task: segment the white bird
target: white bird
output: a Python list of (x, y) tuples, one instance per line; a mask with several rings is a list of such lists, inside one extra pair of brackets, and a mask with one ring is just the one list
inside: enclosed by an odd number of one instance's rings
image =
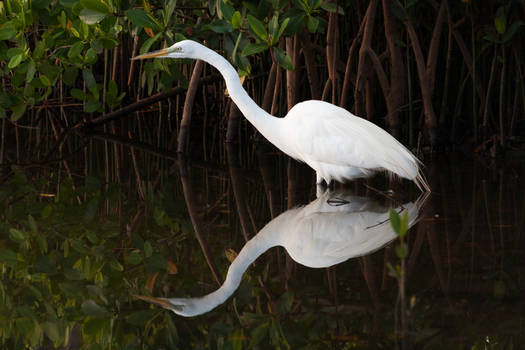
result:
[[(203, 297), (191, 298), (167, 298), (136, 296), (141, 299), (159, 305), (180, 315), (189, 317), (199, 315), (209, 311), (226, 301), (238, 287), (246, 270), (259, 256), (272, 247), (279, 246), (284, 247), (292, 259), (305, 266), (315, 268), (328, 267), (345, 261), (351, 258), (369, 254), (384, 246), (396, 237), (389, 220), (389, 208), (383, 207), (367, 198), (353, 196), (347, 192), (333, 193), (327, 190), (323, 195), (305, 206), (286, 211), (270, 222), (244, 246), (229, 267), (225, 281), (219, 289)], [(420, 209), (428, 197), (428, 193), (424, 193), (415, 203), (407, 203), (394, 209), (398, 212), (408, 212), (408, 227), (412, 226), (418, 219)]]
[(306, 163), (316, 171), (317, 184), (321, 184), (323, 179), (328, 185), (332, 180), (343, 181), (359, 177), (367, 177), (377, 171), (388, 171), (400, 177), (412, 180), (422, 190), (430, 191), (420, 168), (420, 161), (405, 147), (387, 132), (369, 121), (356, 116), (344, 109), (324, 101), (312, 100), (299, 103), (292, 108), (284, 118), (275, 117), (263, 110), (252, 100), (244, 89), (235, 69), (226, 59), (212, 50), (192, 40), (183, 40), (167, 48), (133, 57), (133, 60), (152, 58), (179, 58), (200, 59), (214, 66), (223, 76), (230, 96), (244, 115), (264, 137), (289, 156)]

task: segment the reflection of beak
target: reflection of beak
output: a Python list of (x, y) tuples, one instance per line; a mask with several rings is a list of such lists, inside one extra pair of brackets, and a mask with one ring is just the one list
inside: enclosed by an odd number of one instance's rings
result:
[(133, 57), (132, 60), (139, 60), (157, 57), (160, 57), (165, 56), (169, 53), (167, 49), (163, 49), (159, 50), (147, 53), (137, 56)]
[(169, 310), (171, 305), (169, 301), (163, 298), (149, 297), (146, 296), (134, 295), (138, 298), (143, 300), (160, 306)]

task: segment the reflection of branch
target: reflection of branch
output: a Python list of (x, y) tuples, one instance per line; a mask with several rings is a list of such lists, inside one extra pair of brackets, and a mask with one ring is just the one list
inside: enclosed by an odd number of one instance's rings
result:
[(242, 181), (246, 178), (239, 173), (240, 168), (236, 150), (232, 143), (227, 143), (227, 152), (229, 168), (233, 192), (240, 221), (245, 241), (248, 241), (255, 233), (256, 228), (251, 225), (250, 224), (248, 201), (246, 197), (246, 192)]
[(51, 159), (43, 161), (39, 161), (27, 163), (8, 163), (0, 164), (0, 167), (5, 168), (9, 168), (13, 166), (15, 166), (21, 168), (41, 167), (43, 166), (62, 162), (73, 157), (74, 156), (85, 148), (85, 144), (82, 144), (82, 145), (70, 153), (60, 158)]
[(197, 209), (198, 205), (195, 201), (196, 196), (195, 196), (191, 185), (191, 181), (188, 175), (188, 165), (184, 158), (180, 158), (179, 163), (180, 173), (184, 196), (187, 206), (188, 212), (194, 228), (195, 236), (197, 239), (214, 278), (219, 285), (221, 285), (221, 280), (219, 277), (216, 266), (209, 250), (207, 242), (202, 234), (202, 226), (197, 216)]

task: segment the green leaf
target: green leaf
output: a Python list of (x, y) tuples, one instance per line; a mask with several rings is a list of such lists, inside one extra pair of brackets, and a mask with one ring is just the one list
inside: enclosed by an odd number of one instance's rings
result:
[[(117, 96), (118, 92), (118, 88), (116, 82), (112, 80), (110, 80), (108, 84), (107, 97), (108, 99), (112, 99), (114, 100)], [(100, 185), (100, 181), (98, 181), (99, 183)]]
[(81, 254), (88, 254), (89, 252), (89, 251), (82, 241), (83, 240), (77, 239), (73, 239), (71, 242), (71, 247), (77, 252)]
[(211, 30), (217, 33), (228, 33), (233, 31), (233, 26), (224, 20), (218, 20), (213, 22), (207, 27)]
[(47, 204), (42, 210), (41, 215), (42, 219), (49, 217), (52, 211), (52, 209), (51, 205)]
[(86, 52), (85, 56), (84, 57), (84, 63), (87, 65), (93, 65), (97, 60), (97, 55), (95, 49), (91, 48), (89, 48)]
[(145, 264), (145, 268), (146, 272), (151, 273), (159, 272), (160, 271), (165, 271), (167, 268), (168, 263), (165, 257), (160, 254), (153, 254), (152, 256), (146, 259)]
[(15, 37), (15, 36), (17, 32), (13, 23), (11, 22), (5, 22), (0, 29), (0, 40), (9, 40)]
[(34, 61), (33, 60), (29, 60), (27, 68), (26, 77), (26, 78), (27, 83), (30, 83), (34, 77), (36, 70), (36, 65)]
[(81, 308), (84, 313), (85, 314), (89, 316), (99, 317), (104, 316), (107, 314), (107, 310), (103, 307), (99, 305), (94, 301), (90, 299), (88, 299), (82, 303)]
[(71, 58), (79, 56), (82, 52), (84, 45), (82, 41), (77, 41), (76, 43), (72, 45), (68, 51), (68, 55), (67, 53), (68, 58)]
[(89, 25), (92, 25), (101, 22), (107, 15), (102, 13), (85, 8), (83, 9), (82, 9), (79, 15), (79, 18), (85, 23)]
[(38, 229), (37, 224), (34, 218), (30, 213), (28, 216), (28, 222), (31, 232), (34, 233), (38, 232)]
[(144, 244), (144, 253), (146, 258), (152, 257), (151, 256), (153, 252), (153, 249), (151, 243), (148, 241), (147, 240)]
[(279, 28), (278, 17), (277, 15), (274, 15), (268, 24), (268, 32), (272, 38), (272, 45), (276, 43), (277, 42), (276, 39)]
[(87, 99), (86, 95), (82, 90), (74, 88), (70, 90), (70, 95), (76, 99), (83, 101)]
[[(88, 222), (92, 221), (97, 213), (99, 202), (99, 198), (96, 196), (90, 200), (88, 202), (84, 212), (84, 220)], [(96, 111), (100, 106), (100, 102), (86, 102), (84, 108), (85, 111), (89, 113)], [(91, 105), (92, 103), (96, 104), (98, 107), (91, 111)]]
[(7, 249), (1, 249), (0, 252), (0, 262), (5, 264), (6, 265), (11, 267), (15, 265), (18, 261), (17, 255), (14, 251)]
[[(89, 101), (85, 103), (84, 107), (84, 111), (88, 113), (92, 113), (97, 111), (103, 105), (98, 101)], [(92, 219), (96, 213), (97, 212), (90, 211), (86, 211), (86, 220), (88, 221), (92, 220)], [(90, 207), (91, 209), (94, 207)]]
[(144, 42), (139, 51), (140, 54), (143, 54), (149, 52), (150, 49), (153, 44), (160, 38), (163, 33), (161, 31), (154, 36), (150, 38), (149, 38)]
[(503, 36), (503, 42), (506, 42), (510, 40), (514, 35), (520, 26), (524, 24), (522, 21), (516, 21), (511, 24), (508, 29)]
[(18, 66), (22, 61), (24, 57), (24, 53), (20, 53), (15, 55), (9, 60), (8, 67), (10, 69), (12, 69)]
[(292, 291), (288, 291), (281, 295), (281, 296), (277, 302), (276, 309), (277, 307), (277, 313), (282, 314), (286, 313), (290, 311), (292, 307), (294, 299), (294, 295)]
[(125, 12), (126, 17), (135, 25), (139, 27), (146, 28), (150, 28), (156, 31), (160, 31), (161, 27), (160, 25), (153, 16), (143, 10), (137, 9), (130, 9)]
[(252, 349), (254, 348), (267, 336), (269, 327), (269, 322), (264, 322), (256, 328), (251, 332), (251, 337), (250, 342), (248, 348)]
[(94, 337), (107, 326), (105, 322), (103, 322), (99, 319), (95, 318), (91, 319), (89, 319), (85, 324), (84, 322), (82, 329), (85, 334), (91, 337)]
[(78, 68), (74, 67), (66, 67), (63, 73), (62, 78), (63, 82), (68, 86), (73, 86), (78, 75)]
[(98, 91), (97, 84), (92, 71), (88, 69), (83, 69), (82, 74), (87, 87), (93, 95), (98, 95)]
[(26, 233), (21, 231), (14, 228), (11, 228), (9, 231), (9, 235), (10, 239), (18, 243), (19, 243), (23, 242), (27, 240), (27, 235)]
[(240, 12), (239, 11), (235, 11), (232, 17), (232, 25), (235, 29), (239, 29), (242, 25), (242, 17)]
[(33, 58), (41, 58), (46, 50), (46, 45), (45, 41), (39, 41), (36, 45), (36, 46), (33, 52)]
[(317, 30), (319, 23), (319, 19), (315, 17), (311, 16), (308, 16), (307, 19), (307, 27), (310, 33), (315, 33)]
[(265, 43), (251, 43), (247, 45), (246, 45), (242, 51), (242, 55), (246, 57), (255, 54), (259, 53), (266, 50), (269, 46)]
[(9, 118), (13, 121), (16, 121), (20, 119), (24, 114), (26, 110), (27, 106), (26, 104), (22, 102), (21, 104), (16, 105), (11, 108), (12, 110), (11, 118)]
[(387, 262), (388, 274), (390, 276), (395, 278), (399, 278), (400, 276), (400, 269), (399, 265), (396, 265), (395, 267), (389, 262)]
[(129, 315), (125, 318), (128, 323), (135, 326), (141, 327), (145, 326), (147, 322), (151, 320), (159, 311), (155, 309), (149, 309), (147, 310), (143, 310), (135, 312)]
[(391, 225), (395, 233), (399, 234), (400, 232), (400, 217), (398, 213), (393, 209), (390, 209), (389, 218), (390, 216)]
[(345, 14), (343, 9), (342, 7), (337, 5), (337, 3), (328, 3), (326, 2), (320, 5), (320, 7), (326, 11), (334, 13), (336, 12), (341, 15), (343, 15)]
[(500, 280), (494, 282), (494, 297), (497, 299), (502, 299), (505, 295), (505, 285), (504, 281)]
[(227, 3), (223, 0), (221, 0), (220, 3), (220, 8), (223, 18), (231, 22), (235, 9), (231, 5)]
[(290, 18), (286, 18), (281, 24), (275, 40), (276, 43), (280, 38), (284, 32), (290, 20)]
[(98, 244), (100, 240), (98, 238), (95, 232), (94, 232), (90, 230), (86, 232), (86, 237), (90, 242), (90, 243), (94, 244)]
[(134, 252), (131, 252), (126, 258), (127, 263), (131, 265), (135, 265), (139, 264), (142, 260), (143, 259), (142, 255), (138, 252)]
[(502, 6), (498, 8), (494, 22), (496, 30), (498, 34), (503, 35), (505, 33), (506, 29), (506, 18), (503, 5)]
[(109, 8), (107, 4), (102, 1), (98, 0), (80, 0), (81, 5), (85, 8), (93, 11), (108, 15), (111, 14), (110, 8)]
[(258, 19), (251, 15), (248, 15), (247, 19), (250, 27), (253, 31), (259, 38), (265, 42), (268, 42), (268, 33), (265, 27), (262, 22), (261, 23)]
[(40, 82), (46, 87), (48, 87), (52, 85), (52, 83), (50, 79), (46, 76), (45, 75), (41, 75), (40, 78)]
[(46, 335), (51, 341), (56, 342), (60, 340), (60, 334), (58, 324), (55, 322), (44, 322), (42, 325), (43, 330)]
[(124, 269), (122, 265), (116, 258), (114, 258), (110, 260), (110, 266), (113, 270), (122, 272)]
[(284, 68), (288, 70), (294, 70), (294, 68), (291, 57), (284, 51), (278, 47), (274, 47), (273, 50), (274, 56), (277, 62)]

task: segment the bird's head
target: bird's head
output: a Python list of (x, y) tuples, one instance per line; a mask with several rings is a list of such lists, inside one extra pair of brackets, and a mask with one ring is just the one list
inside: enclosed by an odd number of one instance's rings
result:
[(156, 305), (160, 306), (164, 308), (172, 311), (176, 314), (187, 317), (195, 316), (201, 314), (198, 305), (195, 304), (194, 299), (190, 298), (170, 298), (150, 297), (137, 295), (136, 297), (143, 300)]
[(194, 41), (190, 40), (184, 40), (176, 43), (170, 47), (147, 53), (137, 56), (133, 57), (132, 60), (139, 60), (151, 58), (188, 58), (193, 59), (197, 58), (197, 54), (204, 46)]

